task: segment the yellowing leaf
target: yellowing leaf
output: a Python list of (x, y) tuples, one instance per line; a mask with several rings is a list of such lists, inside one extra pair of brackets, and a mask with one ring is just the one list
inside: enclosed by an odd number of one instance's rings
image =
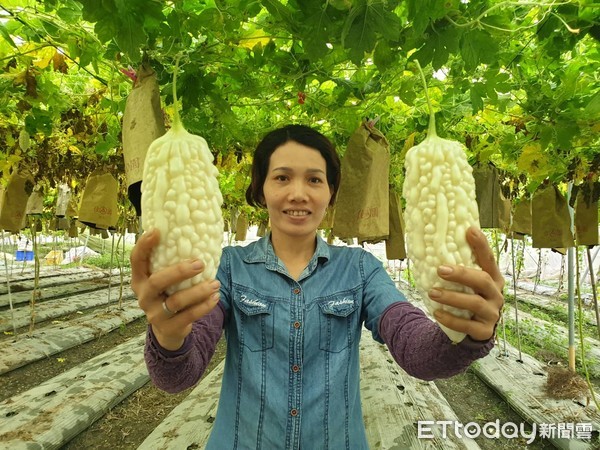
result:
[(66, 360), (66, 358), (57, 358), (57, 361), (60, 363), (64, 363)]
[(68, 147), (71, 152), (78, 155), (81, 155), (81, 150), (75, 146), (73, 145), (69, 145), (69, 147)]
[(528, 174), (533, 179), (539, 181), (543, 180), (552, 172), (552, 168), (549, 164), (548, 160), (542, 149), (540, 142), (530, 142), (524, 146), (517, 162), (518, 168), (523, 172)]
[(575, 169), (574, 174), (574, 184), (578, 184), (584, 181), (588, 176), (590, 172), (590, 165), (588, 161), (584, 159), (580, 159)]
[(33, 64), (41, 69), (45, 69), (52, 62), (54, 57), (56, 53), (56, 49), (52, 47), (46, 47), (36, 53), (38, 57), (33, 63)]
[(257, 29), (245, 36), (240, 39), (240, 46), (245, 48), (252, 49), (256, 44), (260, 43), (264, 47), (269, 43), (271, 39), (263, 29)]
[(15, 75), (13, 79), (13, 83), (15, 86), (25, 84), (27, 76), (27, 70), (25, 70), (16, 74)]

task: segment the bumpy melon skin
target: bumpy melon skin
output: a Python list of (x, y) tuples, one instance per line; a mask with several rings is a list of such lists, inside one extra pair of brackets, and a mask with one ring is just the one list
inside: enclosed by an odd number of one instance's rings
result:
[(222, 251), (223, 233), (224, 228), (221, 207), (223, 200), (217, 179), (218, 171), (213, 162), (213, 157), (204, 138), (189, 133), (180, 124), (175, 124), (170, 130), (151, 144), (145, 156), (142, 187), (142, 223), (144, 230), (155, 229), (159, 230), (161, 238), (151, 257), (151, 273), (187, 259), (199, 259), (205, 263), (205, 270), (196, 276), (173, 287), (167, 293), (169, 294), (207, 280), (215, 279)]
[[(471, 268), (478, 268), (471, 249), (466, 240), (466, 230), (471, 226), (479, 226), (479, 215), (475, 191), (475, 182), (463, 146), (457, 142), (441, 138), (430, 132), (429, 136), (420, 144), (411, 148), (407, 153), (405, 160), (406, 173), (403, 188), (403, 195), (406, 201), (405, 216), (407, 255), (412, 264), (415, 283), (430, 314), (439, 309), (446, 310), (459, 317), (472, 318), (472, 312), (437, 303), (428, 297), (429, 290), (436, 287), (463, 292), (472, 292), (468, 287), (441, 279), (437, 274), (437, 270), (440, 265), (461, 265)], [(443, 330), (453, 342), (458, 343), (464, 339), (465, 335), (440, 325)]]

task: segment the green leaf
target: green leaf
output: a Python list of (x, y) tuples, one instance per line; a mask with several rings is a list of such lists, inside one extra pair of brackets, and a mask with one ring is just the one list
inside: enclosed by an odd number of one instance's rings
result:
[(130, 15), (121, 18), (121, 24), (115, 36), (115, 40), (120, 49), (130, 57), (134, 61), (139, 61), (141, 48), (146, 44), (147, 37), (143, 29), (142, 25), (136, 17)]
[(302, 38), (304, 50), (312, 61), (316, 61), (321, 59), (330, 51), (326, 44), (329, 42), (329, 35), (328, 31), (332, 25), (330, 20), (325, 11), (322, 11), (307, 18), (306, 18), (303, 31), (303, 38)]
[(368, 10), (371, 17), (377, 30), (383, 37), (391, 41), (397, 41), (400, 36), (401, 26), (402, 26), (399, 18), (395, 13), (386, 9), (384, 3), (373, 3), (372, 7)]
[(370, 2), (362, 2), (352, 8), (344, 24), (341, 37), (342, 45), (349, 50), (349, 54), (351, 59), (355, 64), (359, 65), (364, 57), (364, 54), (372, 52), (377, 41), (377, 34), (380, 34), (389, 40), (397, 40), (399, 36), (400, 22), (398, 17), (392, 12), (387, 10), (384, 2), (374, 0)]
[(460, 33), (455, 29), (448, 27), (438, 31), (431, 31), (421, 48), (411, 56), (411, 59), (417, 59), (423, 67), (431, 62), (435, 71), (444, 66), (448, 60), (450, 54), (457, 53), (459, 48)]
[(556, 139), (558, 147), (565, 150), (570, 150), (573, 146), (573, 141), (576, 135), (580, 134), (580, 130), (577, 124), (565, 122), (561, 122), (555, 127), (556, 135)]
[(1, 22), (0, 24), (0, 36), (1, 34), (4, 38), (12, 47), (17, 48), (16, 44), (14, 42), (10, 36), (10, 35), (3, 24)]
[(470, 71), (474, 70), (480, 63), (491, 63), (497, 61), (498, 46), (496, 42), (488, 32), (483, 30), (473, 30), (463, 34), (461, 41), (461, 54), (465, 64), (465, 70)]
[(198, 22), (201, 26), (210, 28), (215, 25), (222, 25), (223, 21), (222, 15), (217, 8), (205, 8), (198, 16)]
[(598, 91), (590, 100), (586, 106), (585, 105), (584, 112), (587, 117), (588, 116), (595, 118), (596, 116), (600, 115), (600, 91)]
[(381, 73), (385, 72), (389, 68), (393, 66), (397, 62), (396, 54), (391, 48), (389, 42), (384, 40), (379, 40), (375, 47), (374, 56), (374, 60), (375, 64)]
[(65, 21), (69, 23), (75, 23), (81, 19), (81, 9), (73, 9), (64, 7), (66, 8), (60, 8), (56, 13), (58, 17)]
[(277, 0), (261, 0), (261, 2), (265, 7), (276, 19), (280, 20), (289, 25), (293, 27), (295, 24), (292, 13), (287, 7)]
[(470, 94), (470, 98), (472, 107), (472, 113), (475, 114), (483, 109), (484, 105), (483, 98), (485, 95), (485, 89), (481, 83), (474, 83), (471, 87), (469, 94)]
[(117, 9), (114, 3), (114, 0), (104, 0), (100, 1), (96, 0), (79, 0), (83, 6), (82, 15), (83, 20), (93, 23), (95, 23), (103, 19), (110, 19), (112, 16), (115, 20), (118, 19), (117, 13)]
[(100, 42), (105, 43), (111, 41), (116, 34), (117, 34), (118, 26), (114, 21), (110, 20), (102, 20), (104, 21), (97, 22), (94, 27), (94, 30)]
[(412, 105), (416, 97), (416, 87), (415, 89), (416, 79), (414, 78), (408, 78), (402, 82), (398, 95), (402, 101), (408, 105)]
[(408, 11), (408, 19), (417, 35), (423, 34), (431, 21), (433, 22), (443, 17), (451, 11), (457, 9), (458, 0), (409, 0), (406, 2)]

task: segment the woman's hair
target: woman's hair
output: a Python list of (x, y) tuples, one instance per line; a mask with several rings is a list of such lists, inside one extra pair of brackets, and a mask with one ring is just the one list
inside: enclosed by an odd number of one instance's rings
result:
[(340, 159), (331, 141), (321, 133), (307, 126), (301, 125), (289, 125), (269, 132), (258, 145), (254, 153), (251, 174), (251, 183), (246, 192), (246, 200), (250, 205), (265, 207), (264, 200), (263, 188), (267, 175), (271, 156), (275, 150), (287, 142), (292, 141), (316, 150), (322, 155), (326, 162), (326, 171), (327, 181), (333, 193), (329, 204), (333, 206), (340, 182)]

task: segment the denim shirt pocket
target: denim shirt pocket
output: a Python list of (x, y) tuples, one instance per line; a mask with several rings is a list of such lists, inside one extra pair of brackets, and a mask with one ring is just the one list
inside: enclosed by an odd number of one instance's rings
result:
[(319, 320), (320, 322), (320, 349), (329, 352), (340, 352), (350, 346), (354, 341), (356, 332), (359, 313), (359, 304), (356, 298), (356, 294), (352, 292), (345, 292), (326, 297), (318, 301), (320, 312)]
[(273, 347), (274, 325), (274, 301), (270, 299), (260, 298), (257, 294), (250, 291), (246, 292), (237, 291), (234, 296), (234, 303), (236, 307), (240, 312), (240, 316), (239, 339), (242, 344), (252, 351), (262, 351), (267, 350)]

